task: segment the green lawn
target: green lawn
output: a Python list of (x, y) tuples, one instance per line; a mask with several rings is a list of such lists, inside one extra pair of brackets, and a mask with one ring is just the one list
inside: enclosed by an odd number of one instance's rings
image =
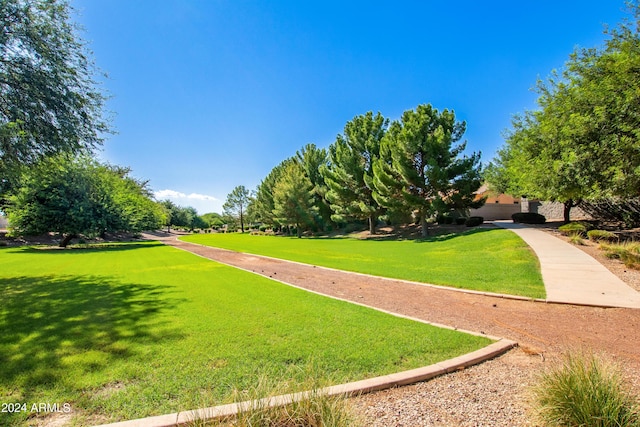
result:
[[(232, 390), (252, 387), (263, 375), (293, 384), (305, 381), (311, 365), (321, 381), (343, 381), (360, 379), (425, 365), (481, 348), (489, 343), (488, 339), (440, 329), (310, 293), (149, 241), (100, 249), (70, 250), (49, 250), (22, 248), (0, 248), (0, 397), (0, 403), (26, 403), (29, 410), (33, 403), (69, 403), (81, 425), (155, 415), (229, 402)], [(0, 412), (0, 425), (34, 425), (35, 421), (25, 419), (29, 412), (15, 415)]]
[(263, 255), (344, 270), (460, 288), (540, 298), (546, 296), (537, 259), (526, 244), (511, 231), (499, 229), (477, 229), (461, 234), (443, 236), (420, 240), (364, 240), (348, 238), (295, 238), (233, 233), (229, 234), (203, 234), (183, 236), (181, 240), (249, 253)]

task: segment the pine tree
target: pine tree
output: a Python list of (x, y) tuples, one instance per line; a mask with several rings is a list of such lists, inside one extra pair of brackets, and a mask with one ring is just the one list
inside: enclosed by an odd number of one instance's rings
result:
[(281, 175), (275, 185), (273, 193), (274, 207), (273, 213), (280, 224), (292, 225), (296, 227), (298, 237), (302, 237), (302, 228), (306, 227), (312, 223), (315, 209), (313, 205), (313, 186), (299, 162), (293, 161), (286, 164)]
[(456, 121), (454, 111), (445, 110), (441, 112), (429, 105), (420, 105), (414, 110), (405, 111), (400, 121), (394, 122), (382, 142), (381, 151), (387, 154), (378, 159), (375, 170), (377, 174), (373, 182), (376, 189), (375, 199), (392, 208), (404, 208), (405, 212), (416, 212), (420, 221), (423, 237), (428, 234), (427, 221), (429, 217), (454, 209), (465, 210), (473, 204), (473, 192), (480, 188), (481, 180), (480, 153), (474, 153), (470, 156), (460, 157), (466, 146), (466, 142), (459, 143), (466, 129), (466, 123)]
[(330, 147), (330, 165), (321, 171), (329, 188), (326, 198), (331, 202), (331, 208), (334, 212), (332, 219), (337, 222), (345, 222), (352, 218), (368, 220), (370, 233), (375, 235), (375, 229), (378, 216), (382, 213), (383, 209), (373, 196), (373, 179), (374, 175), (373, 166), (380, 154), (380, 143), (386, 132), (388, 121), (378, 112), (374, 118), (372, 111), (363, 115), (357, 116), (345, 125), (343, 135), (338, 135), (335, 142)]

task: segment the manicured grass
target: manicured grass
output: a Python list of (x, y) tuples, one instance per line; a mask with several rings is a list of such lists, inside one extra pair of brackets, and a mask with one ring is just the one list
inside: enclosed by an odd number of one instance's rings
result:
[[(68, 250), (47, 250), (23, 248), (0, 248), (0, 403), (23, 402), (30, 408), (33, 403), (69, 403), (77, 417), (75, 423), (83, 425), (155, 415), (228, 402), (232, 391), (248, 388), (265, 375), (294, 385), (306, 381), (310, 365), (323, 383), (361, 379), (425, 365), (481, 348), (489, 343), (488, 339), (440, 329), (313, 294), (171, 248), (151, 242), (120, 245), (104, 249)], [(12, 415), (0, 412), (0, 425), (28, 425), (36, 422), (24, 420), (29, 412)]]
[(546, 296), (537, 259), (524, 242), (511, 231), (499, 229), (477, 229), (463, 234), (442, 236), (421, 240), (365, 240), (346, 238), (307, 238), (303, 239), (233, 233), (229, 234), (200, 234), (181, 237), (185, 241), (250, 253), (263, 255), (344, 270), (460, 288), (540, 298)]

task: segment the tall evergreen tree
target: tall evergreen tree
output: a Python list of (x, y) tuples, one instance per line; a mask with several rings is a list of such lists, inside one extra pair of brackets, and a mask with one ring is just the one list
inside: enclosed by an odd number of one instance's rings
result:
[(295, 226), (299, 239), (302, 235), (302, 228), (310, 225), (313, 221), (314, 209), (314, 199), (313, 186), (309, 178), (307, 177), (301, 164), (295, 160), (286, 164), (274, 188), (273, 198), (274, 202), (274, 215), (278, 220), (280, 224)]
[(420, 105), (414, 110), (405, 111), (400, 120), (393, 123), (382, 142), (382, 148), (389, 157), (381, 157), (375, 170), (379, 174), (374, 181), (376, 200), (393, 207), (403, 206), (406, 212), (416, 211), (421, 225), (423, 237), (428, 234), (427, 219), (437, 213), (445, 212), (453, 208), (466, 209), (473, 203), (473, 193), (480, 187), (481, 181), (480, 153), (474, 153), (470, 156), (460, 157), (466, 146), (465, 142), (459, 143), (465, 131), (466, 123), (456, 121), (454, 111), (445, 110), (441, 112), (429, 105)]
[(382, 212), (382, 208), (373, 196), (373, 165), (380, 155), (380, 144), (385, 134), (389, 122), (379, 112), (374, 116), (371, 111), (355, 117), (345, 125), (343, 134), (337, 136), (336, 140), (329, 148), (331, 163), (321, 171), (329, 188), (326, 197), (331, 202), (331, 208), (334, 212), (332, 219), (337, 222), (345, 222), (352, 218), (368, 220), (370, 233), (375, 234), (377, 218)]
[(313, 204), (316, 215), (315, 222), (319, 229), (326, 230), (327, 225), (331, 224), (331, 209), (327, 200), (326, 201), (327, 187), (323, 176), (320, 171), (328, 165), (328, 157), (326, 149), (319, 149), (313, 144), (307, 144), (301, 150), (297, 152), (295, 157), (302, 167), (306, 176), (308, 177), (313, 187)]
[(278, 227), (283, 224), (280, 224), (277, 217), (274, 213), (275, 204), (274, 199), (274, 190), (277, 183), (285, 168), (291, 163), (295, 161), (293, 158), (288, 158), (283, 161), (272, 169), (268, 175), (263, 179), (256, 189), (255, 200), (253, 203), (256, 220), (266, 225), (273, 227)]
[(223, 206), (224, 214), (237, 219), (240, 223), (242, 233), (244, 233), (244, 225), (246, 209), (250, 201), (250, 192), (242, 185), (234, 188), (227, 196), (227, 198)]

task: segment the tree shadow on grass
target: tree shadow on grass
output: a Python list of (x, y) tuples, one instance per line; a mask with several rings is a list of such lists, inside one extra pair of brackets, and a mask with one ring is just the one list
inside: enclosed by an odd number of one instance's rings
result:
[(25, 246), (20, 248), (20, 250), (26, 253), (40, 253), (45, 252), (55, 254), (63, 254), (71, 252), (75, 253), (84, 252), (94, 252), (98, 251), (103, 252), (116, 252), (144, 248), (149, 248), (161, 246), (166, 246), (160, 242), (123, 243), (117, 242), (119, 243), (104, 243), (81, 245), (75, 245), (64, 248), (56, 246)]
[(116, 359), (136, 356), (147, 345), (165, 344), (182, 338), (181, 332), (170, 323), (163, 313), (181, 301), (170, 296), (171, 290), (166, 286), (122, 283), (101, 277), (53, 276), (0, 278), (0, 293), (2, 300), (0, 307), (0, 390), (5, 389), (5, 400), (16, 398), (28, 403), (36, 392), (60, 386), (75, 388), (74, 379), (67, 378), (69, 363), (85, 372), (107, 371), (110, 362)]

